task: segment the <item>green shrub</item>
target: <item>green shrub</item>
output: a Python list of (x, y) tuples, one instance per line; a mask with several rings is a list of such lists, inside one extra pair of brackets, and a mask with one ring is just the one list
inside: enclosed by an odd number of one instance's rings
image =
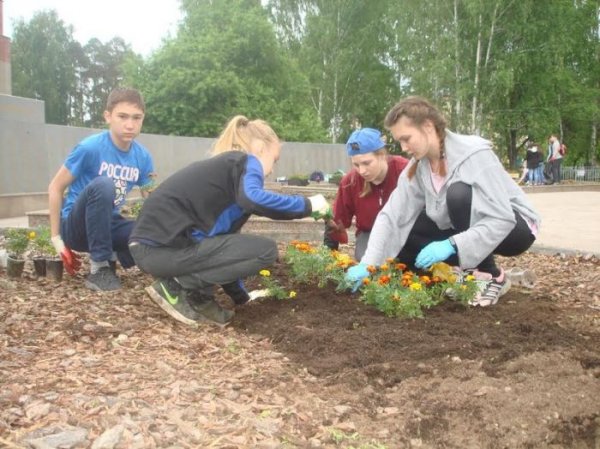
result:
[(52, 246), (50, 228), (47, 226), (41, 226), (35, 230), (35, 235), (32, 241), (32, 248), (36, 253), (38, 255), (44, 257), (50, 256), (51, 257), (56, 256), (56, 252), (53, 245)]
[(30, 238), (32, 238), (36, 235), (31, 231), (31, 236), (29, 230), (21, 228), (10, 228), (5, 235), (6, 239), (6, 244), (5, 244), (8, 255), (14, 258), (21, 258), (28, 247), (30, 242)]

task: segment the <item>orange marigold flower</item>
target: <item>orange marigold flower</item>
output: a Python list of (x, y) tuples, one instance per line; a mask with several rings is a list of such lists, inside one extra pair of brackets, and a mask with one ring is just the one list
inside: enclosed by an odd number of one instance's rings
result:
[(365, 278), (362, 280), (362, 284), (365, 285), (369, 285), (371, 281), (370, 280), (369, 278)]
[(372, 274), (376, 272), (377, 270), (377, 268), (375, 266), (371, 265), (370, 264), (367, 268), (368, 272)]
[(410, 280), (409, 279), (405, 279), (403, 278), (401, 282), (402, 286), (405, 287), (409, 286), (410, 282)]
[(389, 264), (393, 263), (395, 259), (391, 257), (387, 257), (389, 258), (386, 258), (386, 262)]
[(433, 280), (434, 283), (438, 283), (442, 281), (442, 279), (438, 276), (433, 276), (432, 280)]
[(420, 280), (427, 285), (431, 284), (432, 281), (431, 280), (429, 276), (424, 275), (420, 277)]
[(387, 271), (389, 269), (389, 265), (387, 264), (382, 264), (380, 267), (381, 270), (383, 271)]
[(390, 281), (390, 276), (384, 275), (378, 279), (378, 284), (383, 285), (385, 285), (389, 283)]
[(395, 266), (396, 270), (403, 271), (407, 268), (406, 264), (402, 263), (397, 263)]

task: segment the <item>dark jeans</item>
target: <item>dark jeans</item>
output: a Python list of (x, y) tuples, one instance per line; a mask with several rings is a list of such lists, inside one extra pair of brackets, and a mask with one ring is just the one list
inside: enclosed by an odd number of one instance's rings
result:
[(128, 240), (135, 223), (114, 212), (115, 186), (112, 180), (106, 177), (98, 177), (91, 181), (77, 198), (68, 216), (61, 220), (61, 235), (66, 245), (76, 251), (90, 253), (90, 258), (96, 262), (109, 261), (114, 250), (124, 269), (136, 265), (128, 249)]
[[(447, 203), (449, 215), (453, 228), (442, 230), (428, 217), (424, 211), (420, 214), (411, 231), (404, 247), (397, 256), (398, 260), (414, 268), (414, 262), (419, 252), (427, 245), (432, 242), (446, 239), (451, 236), (467, 230), (470, 226), (470, 218), (472, 198), (472, 186), (458, 182), (449, 187), (447, 194)], [(506, 256), (515, 256), (521, 254), (529, 248), (535, 239), (524, 219), (515, 211), (516, 224), (514, 228), (492, 253), (485, 258), (476, 268), (482, 271), (490, 273), (496, 277), (500, 272), (495, 263), (494, 254)], [(458, 255), (453, 255), (446, 262), (452, 265), (458, 265)]]
[(550, 160), (552, 179), (552, 183), (560, 183), (561, 181), (561, 172), (562, 158), (558, 158), (560, 159), (555, 159), (551, 161)]
[(230, 234), (206, 238), (200, 242), (191, 244), (185, 248), (164, 247), (157, 247), (135, 242), (130, 243), (130, 250), (139, 268), (152, 275), (159, 278), (169, 278), (176, 277), (178, 282), (186, 289), (203, 290), (207, 293), (211, 293), (212, 285), (225, 285), (256, 274), (262, 269), (269, 267), (277, 260), (278, 252), (277, 245), (273, 240), (259, 236), (247, 234)]

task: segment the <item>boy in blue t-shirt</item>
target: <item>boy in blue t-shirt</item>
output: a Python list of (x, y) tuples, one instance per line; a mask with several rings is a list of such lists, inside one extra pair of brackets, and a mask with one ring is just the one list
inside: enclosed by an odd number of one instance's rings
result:
[(128, 240), (135, 222), (121, 216), (119, 210), (133, 186), (139, 186), (143, 196), (147, 196), (155, 176), (152, 158), (147, 149), (134, 140), (140, 133), (144, 117), (145, 107), (141, 94), (136, 89), (116, 88), (109, 95), (104, 116), (109, 130), (85, 138), (74, 148), (49, 185), (49, 205), (52, 242), (68, 273), (73, 274), (80, 268), (80, 260), (71, 250), (90, 253), (91, 271), (84, 284), (92, 290), (103, 291), (120, 289), (120, 281), (116, 274), (116, 263), (117, 257), (124, 269), (135, 265), (128, 248)]

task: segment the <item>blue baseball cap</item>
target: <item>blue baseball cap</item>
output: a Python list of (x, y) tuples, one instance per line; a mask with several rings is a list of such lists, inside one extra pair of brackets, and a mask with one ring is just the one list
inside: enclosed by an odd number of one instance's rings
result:
[(347, 152), (349, 156), (352, 156), (360, 154), (364, 154), (376, 151), (385, 147), (385, 143), (382, 139), (381, 133), (379, 130), (371, 128), (363, 128), (354, 131), (350, 136), (346, 144)]

